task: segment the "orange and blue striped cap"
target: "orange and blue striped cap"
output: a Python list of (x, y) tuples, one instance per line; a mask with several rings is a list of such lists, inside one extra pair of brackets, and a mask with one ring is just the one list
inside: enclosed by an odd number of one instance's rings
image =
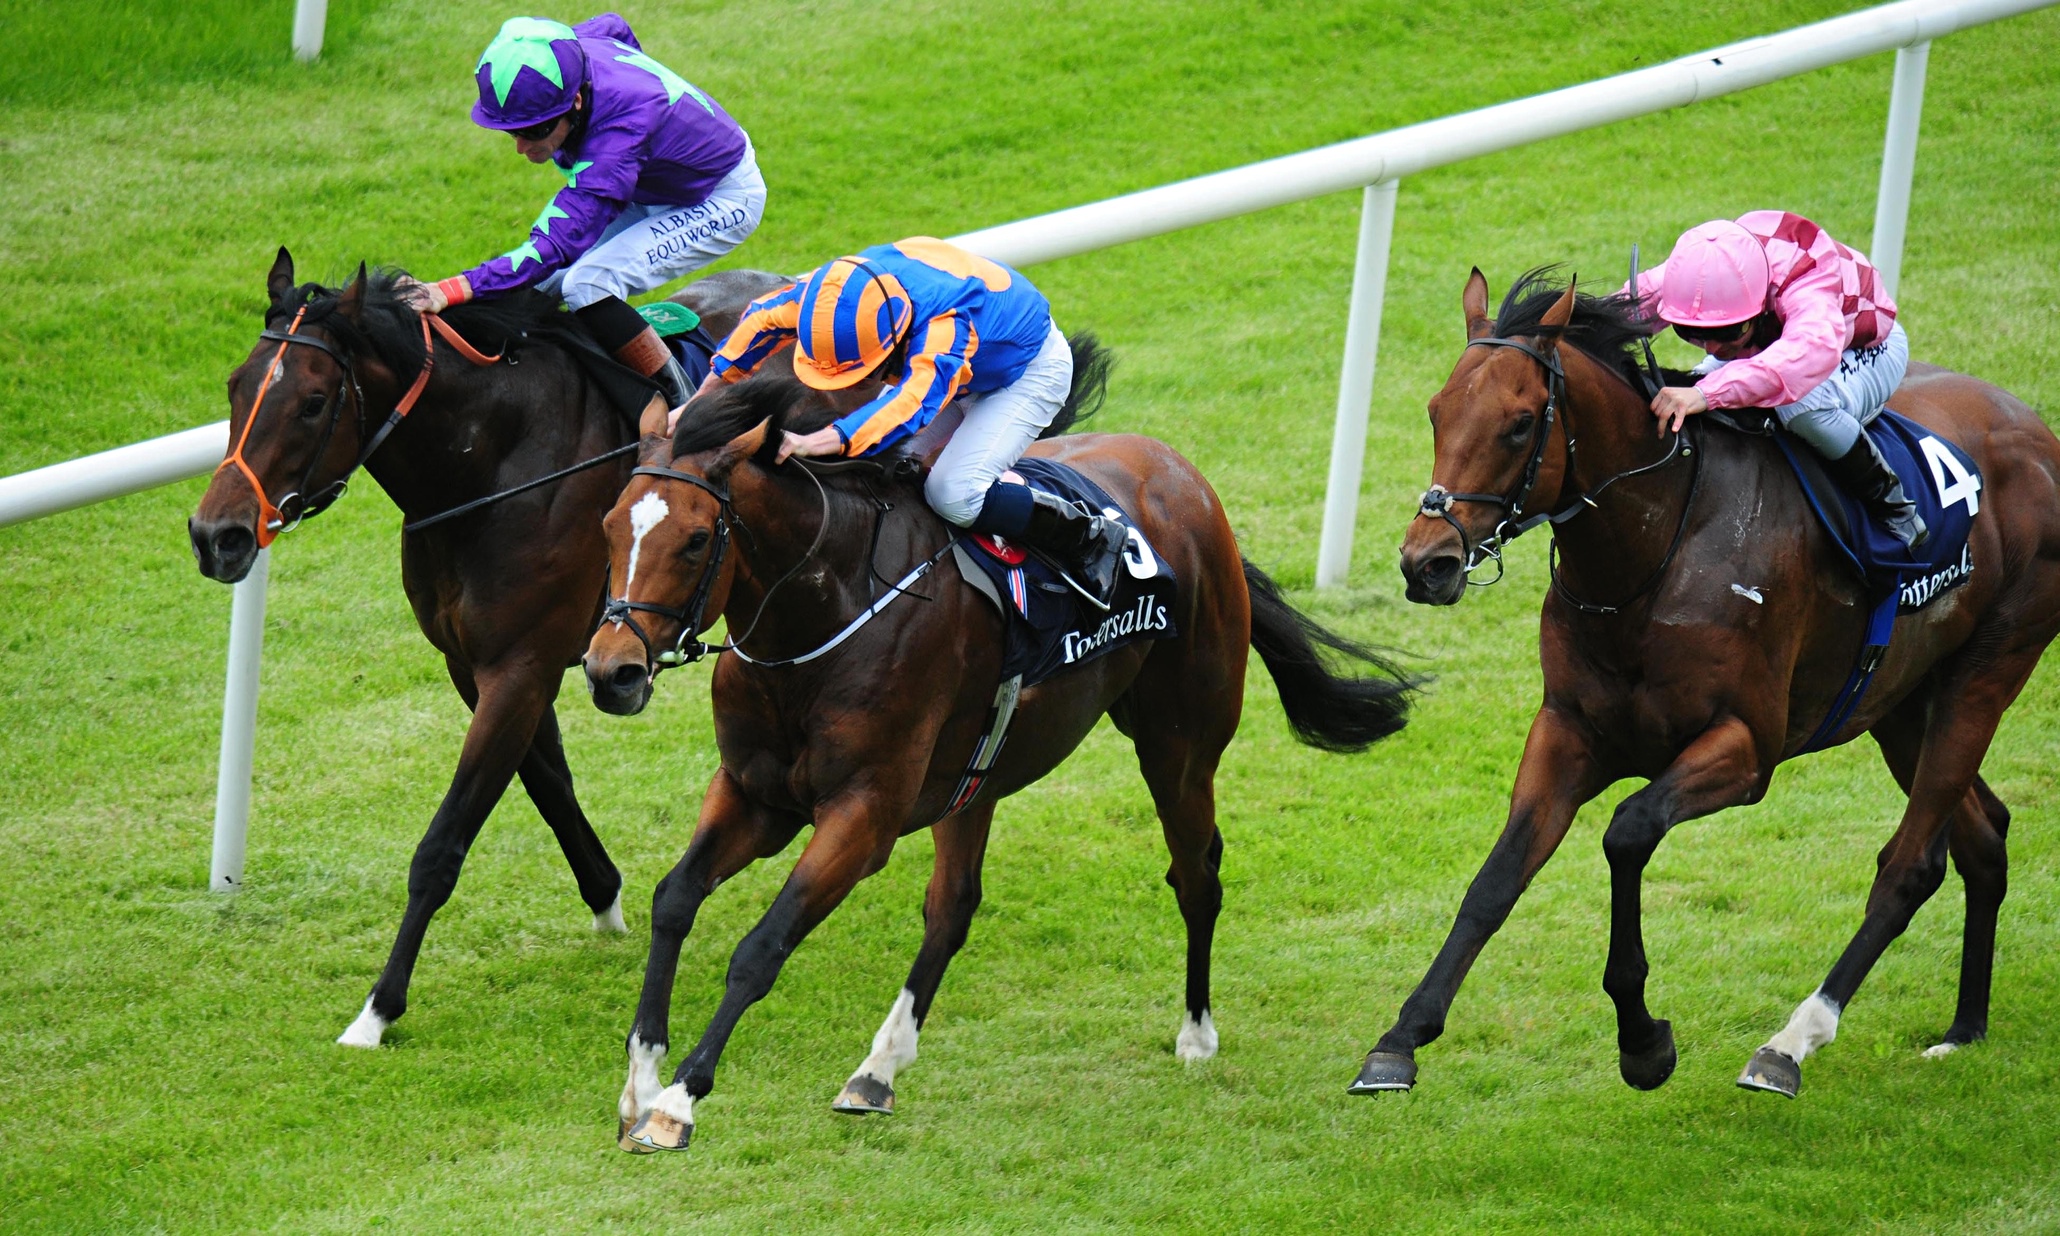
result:
[(913, 310), (906, 290), (895, 276), (862, 256), (848, 256), (836, 259), (811, 273), (804, 282), (800, 300), (794, 372), (803, 383), (817, 390), (841, 390), (862, 381), (897, 345), (909, 328)]

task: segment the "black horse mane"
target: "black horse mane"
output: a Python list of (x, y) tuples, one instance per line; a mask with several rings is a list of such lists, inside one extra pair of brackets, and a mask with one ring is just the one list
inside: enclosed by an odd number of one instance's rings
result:
[(1577, 291), (1571, 320), (1561, 330), (1541, 326), (1542, 318), (1564, 292), (1566, 282), (1558, 265), (1545, 265), (1528, 270), (1508, 290), (1497, 313), (1490, 335), (1498, 339), (1559, 335), (1585, 353), (1622, 376), (1637, 390), (1640, 355), (1635, 351), (1640, 340), (1651, 336), (1653, 326), (1636, 294), (1624, 291), (1600, 297)]
[[(350, 355), (374, 354), (398, 375), (413, 375), (425, 361), (420, 314), (400, 301), (396, 285), (408, 274), (398, 268), (380, 268), (367, 272), (364, 294), (355, 314), (343, 312), (348, 285), (335, 288), (312, 282), (296, 286), (283, 301), (273, 304), (266, 313), (267, 328), (279, 329), (304, 307), (303, 324), (323, 328)], [(560, 301), (529, 288), (505, 297), (453, 306), (439, 315), (472, 345), (488, 353), (500, 352), (533, 332), (563, 329), (566, 324)]]
[[(823, 428), (835, 420), (835, 409), (788, 371), (772, 366), (740, 382), (719, 388), (693, 400), (682, 413), (671, 447), (676, 457), (713, 449), (733, 440), (763, 421), (769, 421), (768, 450), (777, 445), (782, 429), (804, 434)], [(1082, 332), (1069, 338), (1074, 361), (1073, 380), (1065, 403), (1051, 425), (1039, 437), (1048, 438), (1068, 432), (1101, 408), (1114, 358), (1092, 333)]]

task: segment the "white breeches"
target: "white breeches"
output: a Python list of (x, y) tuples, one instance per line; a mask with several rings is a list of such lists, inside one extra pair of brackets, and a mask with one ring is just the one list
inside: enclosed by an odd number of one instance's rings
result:
[(965, 418), (932, 467), (923, 489), (927, 502), (941, 517), (960, 528), (971, 524), (982, 508), (988, 488), (1014, 464), (1056, 417), (1071, 389), (1073, 364), (1070, 346), (1061, 331), (1053, 324), (1042, 347), (1016, 382), (994, 391), (958, 400)]
[(753, 232), (762, 218), (768, 191), (748, 145), (741, 161), (699, 204), (685, 207), (632, 203), (604, 230), (601, 240), (571, 265), (538, 285), (541, 290), (560, 295), (568, 306), (577, 310), (611, 295), (625, 299), (699, 270), (733, 250)]
[[(1839, 458), (1852, 448), (1864, 425), (1877, 417), (1905, 376), (1909, 361), (1909, 344), (1902, 326), (1897, 322), (1885, 339), (1868, 348), (1844, 351), (1838, 369), (1798, 401), (1775, 408), (1782, 425), (1826, 458)], [(1700, 375), (1722, 367), (1710, 357), (1694, 370)]]

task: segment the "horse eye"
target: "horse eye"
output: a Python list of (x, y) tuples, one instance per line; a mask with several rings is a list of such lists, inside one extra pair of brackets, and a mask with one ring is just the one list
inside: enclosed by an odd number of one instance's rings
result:
[(312, 419), (318, 416), (324, 408), (327, 398), (319, 392), (308, 397), (299, 414), (304, 418)]
[(685, 546), (687, 552), (695, 552), (705, 547), (711, 537), (707, 530), (696, 530), (688, 539)]
[(1528, 439), (1535, 423), (1535, 416), (1530, 413), (1524, 413), (1516, 421), (1510, 432), (1512, 439), (1520, 442)]

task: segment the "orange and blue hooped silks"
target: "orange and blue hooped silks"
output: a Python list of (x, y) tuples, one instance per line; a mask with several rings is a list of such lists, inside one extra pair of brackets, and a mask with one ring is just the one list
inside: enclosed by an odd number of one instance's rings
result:
[(1016, 380), (1046, 341), (1051, 323), (1048, 302), (1020, 273), (937, 239), (922, 237), (879, 246), (830, 262), (799, 281), (752, 303), (714, 360), (714, 373), (731, 382), (755, 371), (772, 352), (796, 340), (795, 372), (808, 385), (827, 390), (846, 388), (869, 376), (906, 336), (909, 342), (905, 364), (879, 396), (835, 423), (849, 455), (874, 454), (919, 431), (955, 396), (996, 390)]

